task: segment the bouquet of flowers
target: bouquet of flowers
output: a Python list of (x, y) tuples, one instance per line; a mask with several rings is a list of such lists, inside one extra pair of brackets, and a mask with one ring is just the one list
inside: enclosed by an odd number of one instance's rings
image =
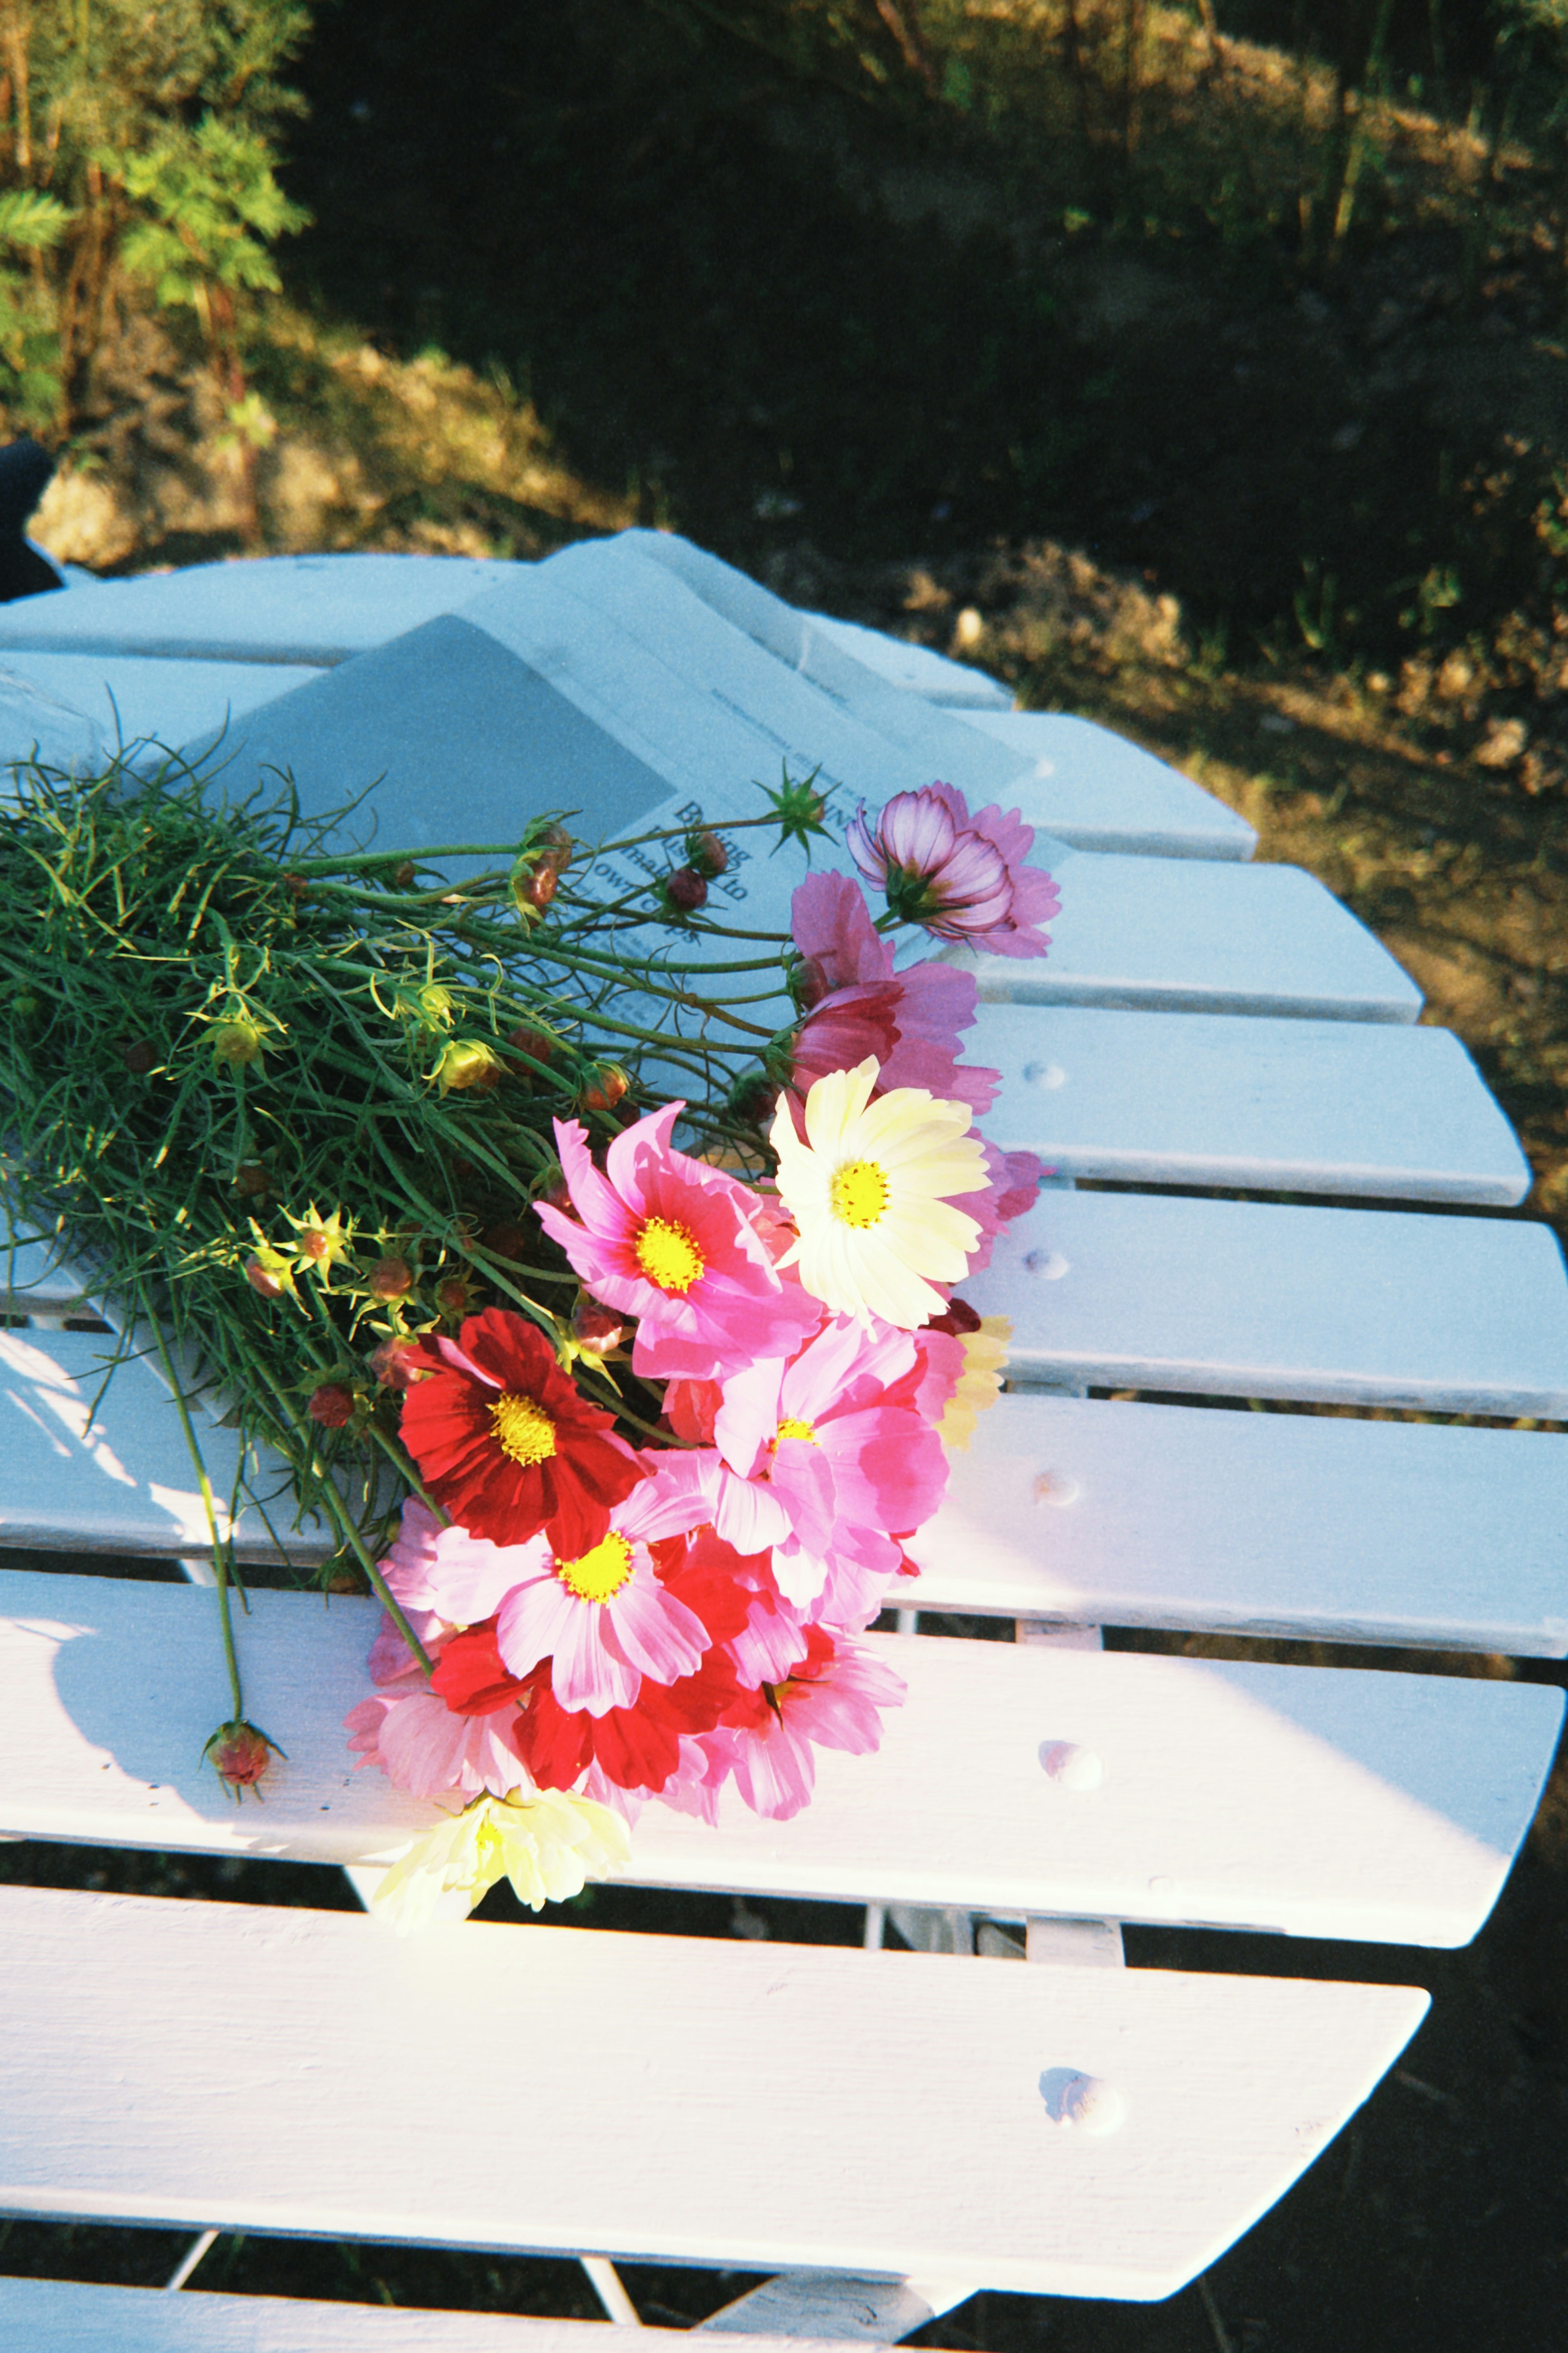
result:
[[(33, 779), (0, 882), (42, 892), (38, 937), (0, 949), (13, 979), (6, 1080), (16, 1111), (9, 1188), (30, 1228), (65, 1230), (156, 1335), (200, 1460), (189, 1394), (216, 1388), (251, 1442), (284, 1458), (298, 1502), (338, 1534), (323, 1582), (379, 1594), (386, 1612), (347, 1732), (359, 1759), (433, 1804), (433, 1826), (388, 1873), (376, 1901), (402, 1927), (472, 1905), (503, 1873), (533, 1909), (623, 1860), (639, 1808), (654, 1799), (712, 1821), (725, 1788), (761, 1815), (787, 1820), (810, 1800), (816, 1747), (871, 1751), (900, 1681), (858, 1638), (914, 1573), (904, 1546), (942, 1502), (948, 1458), (1000, 1386), (1006, 1326), (976, 1316), (956, 1289), (1037, 1191), (1039, 1162), (994, 1150), (975, 1129), (1000, 1081), (959, 1058), (977, 985), (942, 955), (898, 966), (890, 934), (900, 929), (1013, 956), (1044, 954), (1057, 894), (1016, 813), (971, 811), (945, 784), (904, 793), (845, 828), (853, 874), (813, 871), (794, 892), (787, 940), (728, 929), (703, 911), (740, 828), (689, 825), (648, 835), (670, 861), (619, 901), (566, 882), (578, 846), (559, 820), (538, 821), (502, 870), (420, 889), (420, 860), (300, 846), (298, 811), (209, 815), (196, 778)], [(231, 1523), (205, 1476), (234, 1706), (208, 1750), (231, 1788), (257, 1788), (281, 1750), (246, 1716), (229, 1604)], [(96, 1082), (59, 1075), (39, 1046), (95, 992)], [(805, 843), (826, 828), (821, 798), (786, 776), (762, 824)], [(789, 1018), (772, 1027), (736, 1009), (774, 999), (783, 981)], [(766, 952), (716, 965), (721, 942)], [(699, 1084), (664, 1101), (670, 1071)]]

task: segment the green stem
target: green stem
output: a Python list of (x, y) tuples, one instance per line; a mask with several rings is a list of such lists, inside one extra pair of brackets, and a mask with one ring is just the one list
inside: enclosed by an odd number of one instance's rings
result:
[(216, 1501), (180, 1380), (177, 1378), (159, 1322), (149, 1311), (144, 1293), (139, 1293), (139, 1316), (152, 1334), (192, 1458), (210, 1535), (222, 1640), (233, 1705), (233, 1721), (245, 1720), (243, 1692), (232, 1625), (228, 1577), (228, 1545), (219, 1535)]

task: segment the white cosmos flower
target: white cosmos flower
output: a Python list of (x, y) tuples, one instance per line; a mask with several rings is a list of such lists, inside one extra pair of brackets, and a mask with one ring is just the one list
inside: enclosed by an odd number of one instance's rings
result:
[(805, 1143), (798, 1139), (787, 1100), (781, 1100), (772, 1131), (780, 1197), (795, 1219), (800, 1238), (780, 1264), (796, 1264), (803, 1287), (836, 1313), (878, 1318), (900, 1329), (918, 1329), (947, 1303), (932, 1283), (961, 1281), (982, 1230), (973, 1219), (949, 1205), (946, 1197), (984, 1191), (988, 1181), (982, 1142), (969, 1133), (972, 1111), (965, 1103), (937, 1099), (923, 1089), (897, 1088), (871, 1101), (880, 1065), (869, 1057), (853, 1070), (830, 1072), (812, 1084), (805, 1103)]

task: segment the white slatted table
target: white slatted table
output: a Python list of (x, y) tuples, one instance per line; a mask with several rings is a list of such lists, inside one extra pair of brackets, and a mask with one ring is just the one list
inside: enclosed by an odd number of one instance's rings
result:
[[(967, 1947), (972, 1919), (1026, 1924), (1029, 1969), (978, 1959), (467, 1926), (403, 1947), (352, 1917), (4, 1890), (0, 1928), (14, 2034), (0, 2051), (0, 2208), (12, 2212), (778, 2266), (780, 2278), (708, 2325), (889, 2341), (980, 2284), (1058, 2294), (1158, 2297), (1205, 2266), (1294, 2179), (1396, 2056), (1425, 2006), (1414, 1989), (1291, 1981), (1193, 1976), (1118, 1968), (1121, 1919), (1448, 1946), (1476, 1933), (1528, 1825), (1562, 1715), (1558, 1694), (1524, 1684), (1104, 1653), (1091, 1630), (1108, 1622), (1568, 1654), (1568, 1482), (1555, 1434), (1107, 1400), (1089, 1387), (1554, 1417), (1568, 1409), (1568, 1286), (1543, 1229), (1489, 1219), (1052, 1190), (971, 1293), (1015, 1314), (1016, 1375), (921, 1541), (921, 1607), (1017, 1618), (1020, 1645), (884, 1636), (911, 1688), (877, 1758), (825, 1757), (816, 1803), (792, 1824), (644, 1819), (632, 1870), (647, 1883), (889, 1906), (917, 1943)], [(84, 588), (0, 611), (0, 662), (73, 723), (193, 743), (230, 719), (233, 747), (353, 746), (381, 702), (416, 735), (479, 678), (506, 719), (649, 805), (742, 814), (746, 775), (813, 746), (871, 797), (938, 772), (1055, 826), (1066, 903), (1048, 965), (984, 966), (975, 1054), (1004, 1073), (990, 1133), (1082, 1178), (1507, 1208), (1529, 1183), (1518, 1148), (1457, 1042), (1412, 1026), (1420, 998), (1380, 948), (1304, 875), (1246, 865), (1251, 837), (1187, 781), (1079, 722), (1014, 714), (982, 674), (788, 607), (681, 541), (635, 533), (528, 567), (418, 559), (286, 559)], [(264, 1591), (242, 1630), (251, 1706), (290, 1750), (266, 1809), (236, 1813), (193, 1762), (218, 1706), (206, 1596), (185, 1587), (0, 1570), (0, 1829), (30, 1836), (376, 1866), (419, 1810), (345, 1758), (340, 1717), (361, 1692), (369, 1605)], [(9, 1259), (0, 1346), (0, 1542), (202, 1558), (205, 1530), (163, 1384), (142, 1357), (126, 1362), (89, 1424), (110, 1334), (60, 1328), (91, 1288), (35, 1248)], [(314, 2337), (300, 2306), (0, 2282), (0, 2322), (33, 2347), (444, 2344), (447, 2323), (338, 2307)], [(486, 2082), (490, 2132), (429, 2112), (439, 2164), (403, 2156), (408, 2091), (384, 2052), (422, 2047), (434, 2015), (449, 2023), (443, 2070)], [(561, 2325), (462, 2321), (452, 2341), (563, 2346)], [(426, 823), (409, 768), (386, 785), (386, 836)], [(485, 2026), (500, 2010), (551, 2022), (510, 2053)], [(776, 916), (793, 881), (784, 862), (743, 887)], [(527, 2162), (524, 2115), (551, 2140), (550, 2181)], [(734, 2117), (769, 2119), (760, 2171)], [(241, 1556), (268, 1556), (268, 1528), (239, 1528)]]

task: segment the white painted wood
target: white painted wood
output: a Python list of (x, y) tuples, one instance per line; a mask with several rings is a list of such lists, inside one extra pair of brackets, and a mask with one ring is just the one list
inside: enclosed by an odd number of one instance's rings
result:
[(1093, 1004), (1169, 1010), (1365, 1021), (1414, 1022), (1422, 1006), (1420, 991), (1376, 940), (1313, 876), (1293, 866), (1090, 853), (1053, 846), (1034, 855), (1055, 873), (1062, 892), (1062, 909), (1048, 925), (1053, 944), (1046, 960), (978, 956), (964, 949), (951, 950), (951, 959), (975, 970), (984, 998), (1034, 1004)]
[(3, 649), (4, 672), (15, 674), (89, 718), (97, 728), (104, 758), (111, 755), (118, 743), (129, 747), (142, 743), (169, 749), (218, 741), (231, 718), (237, 718), (319, 674), (314, 667), (278, 662), (167, 659), (136, 655)]
[(1008, 1616), (1028, 1609), (1078, 1621), (1558, 1657), (1568, 1655), (1568, 1440), (1552, 1434), (1301, 1415), (1071, 1399), (1015, 1392), (982, 1417), (969, 1453), (954, 1458), (946, 1502), (909, 1546), (921, 1567), (921, 1609)]
[(1126, 1965), (1121, 1923), (1110, 1920), (1078, 1920), (1034, 1916), (1026, 1922), (1025, 1958), (1032, 1964), (1098, 1968), (1121, 1968)]
[[(672, 670), (705, 692), (739, 706), (799, 747), (826, 734), (834, 712), (845, 710), (905, 754), (908, 788), (942, 777), (963, 790), (975, 807), (997, 799), (1013, 807), (1031, 781), (1036, 760), (935, 705), (900, 691), (818, 633), (811, 620), (735, 573), (729, 577), (760, 602), (766, 617), (758, 617), (746, 599), (747, 622), (703, 595), (704, 579), (657, 560), (666, 534), (640, 533), (573, 543), (540, 566), (582, 599), (605, 613)], [(706, 568), (731, 571), (679, 542)]]
[[(872, 1758), (822, 1752), (814, 1802), (790, 1823), (765, 1823), (727, 1798), (716, 1829), (650, 1805), (639, 1819), (625, 1878), (648, 1883), (910, 1905), (995, 1915), (1152, 1919), (1442, 1946), (1467, 1941), (1488, 1914), (1536, 1804), (1562, 1719), (1562, 1694), (1535, 1684), (1210, 1662), (885, 1635), (874, 1646), (910, 1687)], [(379, 1615), (374, 1603), (258, 1591), (237, 1632), (248, 1709), (287, 1754), (268, 1776), (265, 1805), (235, 1809), (200, 1756), (226, 1705), (214, 1597), (193, 1588), (10, 1571), (0, 1581), (0, 1829), (48, 1838), (345, 1862), (384, 1862), (437, 1814), (372, 1771), (353, 1771), (342, 1718), (370, 1688), (363, 1663)]]
[(1027, 821), (1081, 849), (1205, 859), (1250, 860), (1257, 846), (1257, 831), (1245, 820), (1173, 766), (1104, 726), (1067, 713), (985, 711), (966, 712), (963, 721), (1027, 760), (1032, 776), (1020, 804)]
[(1511, 1417), (1568, 1415), (1568, 1290), (1560, 1247), (1547, 1226), (1510, 1219), (1079, 1191), (1051, 1191), (1000, 1237), (989, 1269), (963, 1286), (980, 1313), (1012, 1318), (1011, 1377), (1237, 1397), (1293, 1398)]
[[(605, 2323), (393, 2308), (341, 2302), (105, 2286), (62, 2280), (0, 2277), (0, 2340), (16, 2353), (610, 2353), (610, 2331)], [(648, 2329), (648, 2353), (671, 2353), (677, 2330)], [(779, 2337), (755, 2334), (747, 2340), (756, 2353), (778, 2353)], [(792, 2335), (789, 2353), (826, 2353), (827, 2339), (810, 2345)]]
[(797, 2272), (779, 2274), (698, 2325), (698, 2331), (733, 2335), (762, 2327), (775, 2330), (789, 2340), (808, 2333), (835, 2343), (892, 2344), (918, 2328), (974, 2291), (963, 2288), (948, 2296), (934, 2289), (929, 2297), (911, 2283), (837, 2274)]
[[(400, 1941), (357, 1916), (9, 1888), (0, 1891), (0, 1972), (9, 2031), (0, 2045), (0, 2207), (13, 2213), (573, 2253), (588, 2246), (622, 2257), (973, 2279), (1016, 2292), (1159, 2298), (1205, 2268), (1314, 2158), (1400, 2052), (1428, 2005), (1418, 1989), (1160, 1972), (1012, 1968), (933, 1957), (469, 1924)], [(410, 2126), (409, 2077), (436, 2033), (440, 2064)], [(767, 2119), (765, 2131), (737, 2133), (735, 2116)]]
[[(154, 1360), (136, 1353), (116, 1366), (105, 1390), (105, 1370), (116, 1346), (112, 1335), (0, 1328), (0, 1545), (163, 1556), (210, 1553), (210, 1527), (180, 1417)], [(226, 1507), (220, 1510), (220, 1534), (232, 1536), (241, 1560), (274, 1560), (279, 1553), (303, 1566), (324, 1558), (337, 1546), (319, 1520), (300, 1527), (285, 1465), (272, 1457), (257, 1473), (258, 1492), (269, 1500), (265, 1516), (253, 1505), (231, 1522)], [(204, 1461), (221, 1507), (233, 1497), (241, 1456), (237, 1436), (199, 1409), (195, 1417)], [(62, 1292), (79, 1287), (56, 1278)]]
[(122, 581), (96, 581), (60, 594), (17, 600), (0, 609), (0, 662), (6, 649), (84, 654), (137, 654), (203, 660), (331, 665), (377, 646), (468, 600), (488, 582), (504, 577), (516, 567), (500, 560), (437, 554), (284, 555), (215, 564)]
[(990, 1139), (1004, 1149), (1034, 1148), (1061, 1175), (1136, 1183), (1206, 1185), (1498, 1206), (1517, 1205), (1528, 1193), (1533, 1176), (1512, 1131), (1460, 1041), (1447, 1030), (1408, 1025), (1140, 1012), (1074, 1007), (984, 1005), (966, 1043), (969, 1059), (1001, 1070), (1003, 1087), (984, 1124)]

